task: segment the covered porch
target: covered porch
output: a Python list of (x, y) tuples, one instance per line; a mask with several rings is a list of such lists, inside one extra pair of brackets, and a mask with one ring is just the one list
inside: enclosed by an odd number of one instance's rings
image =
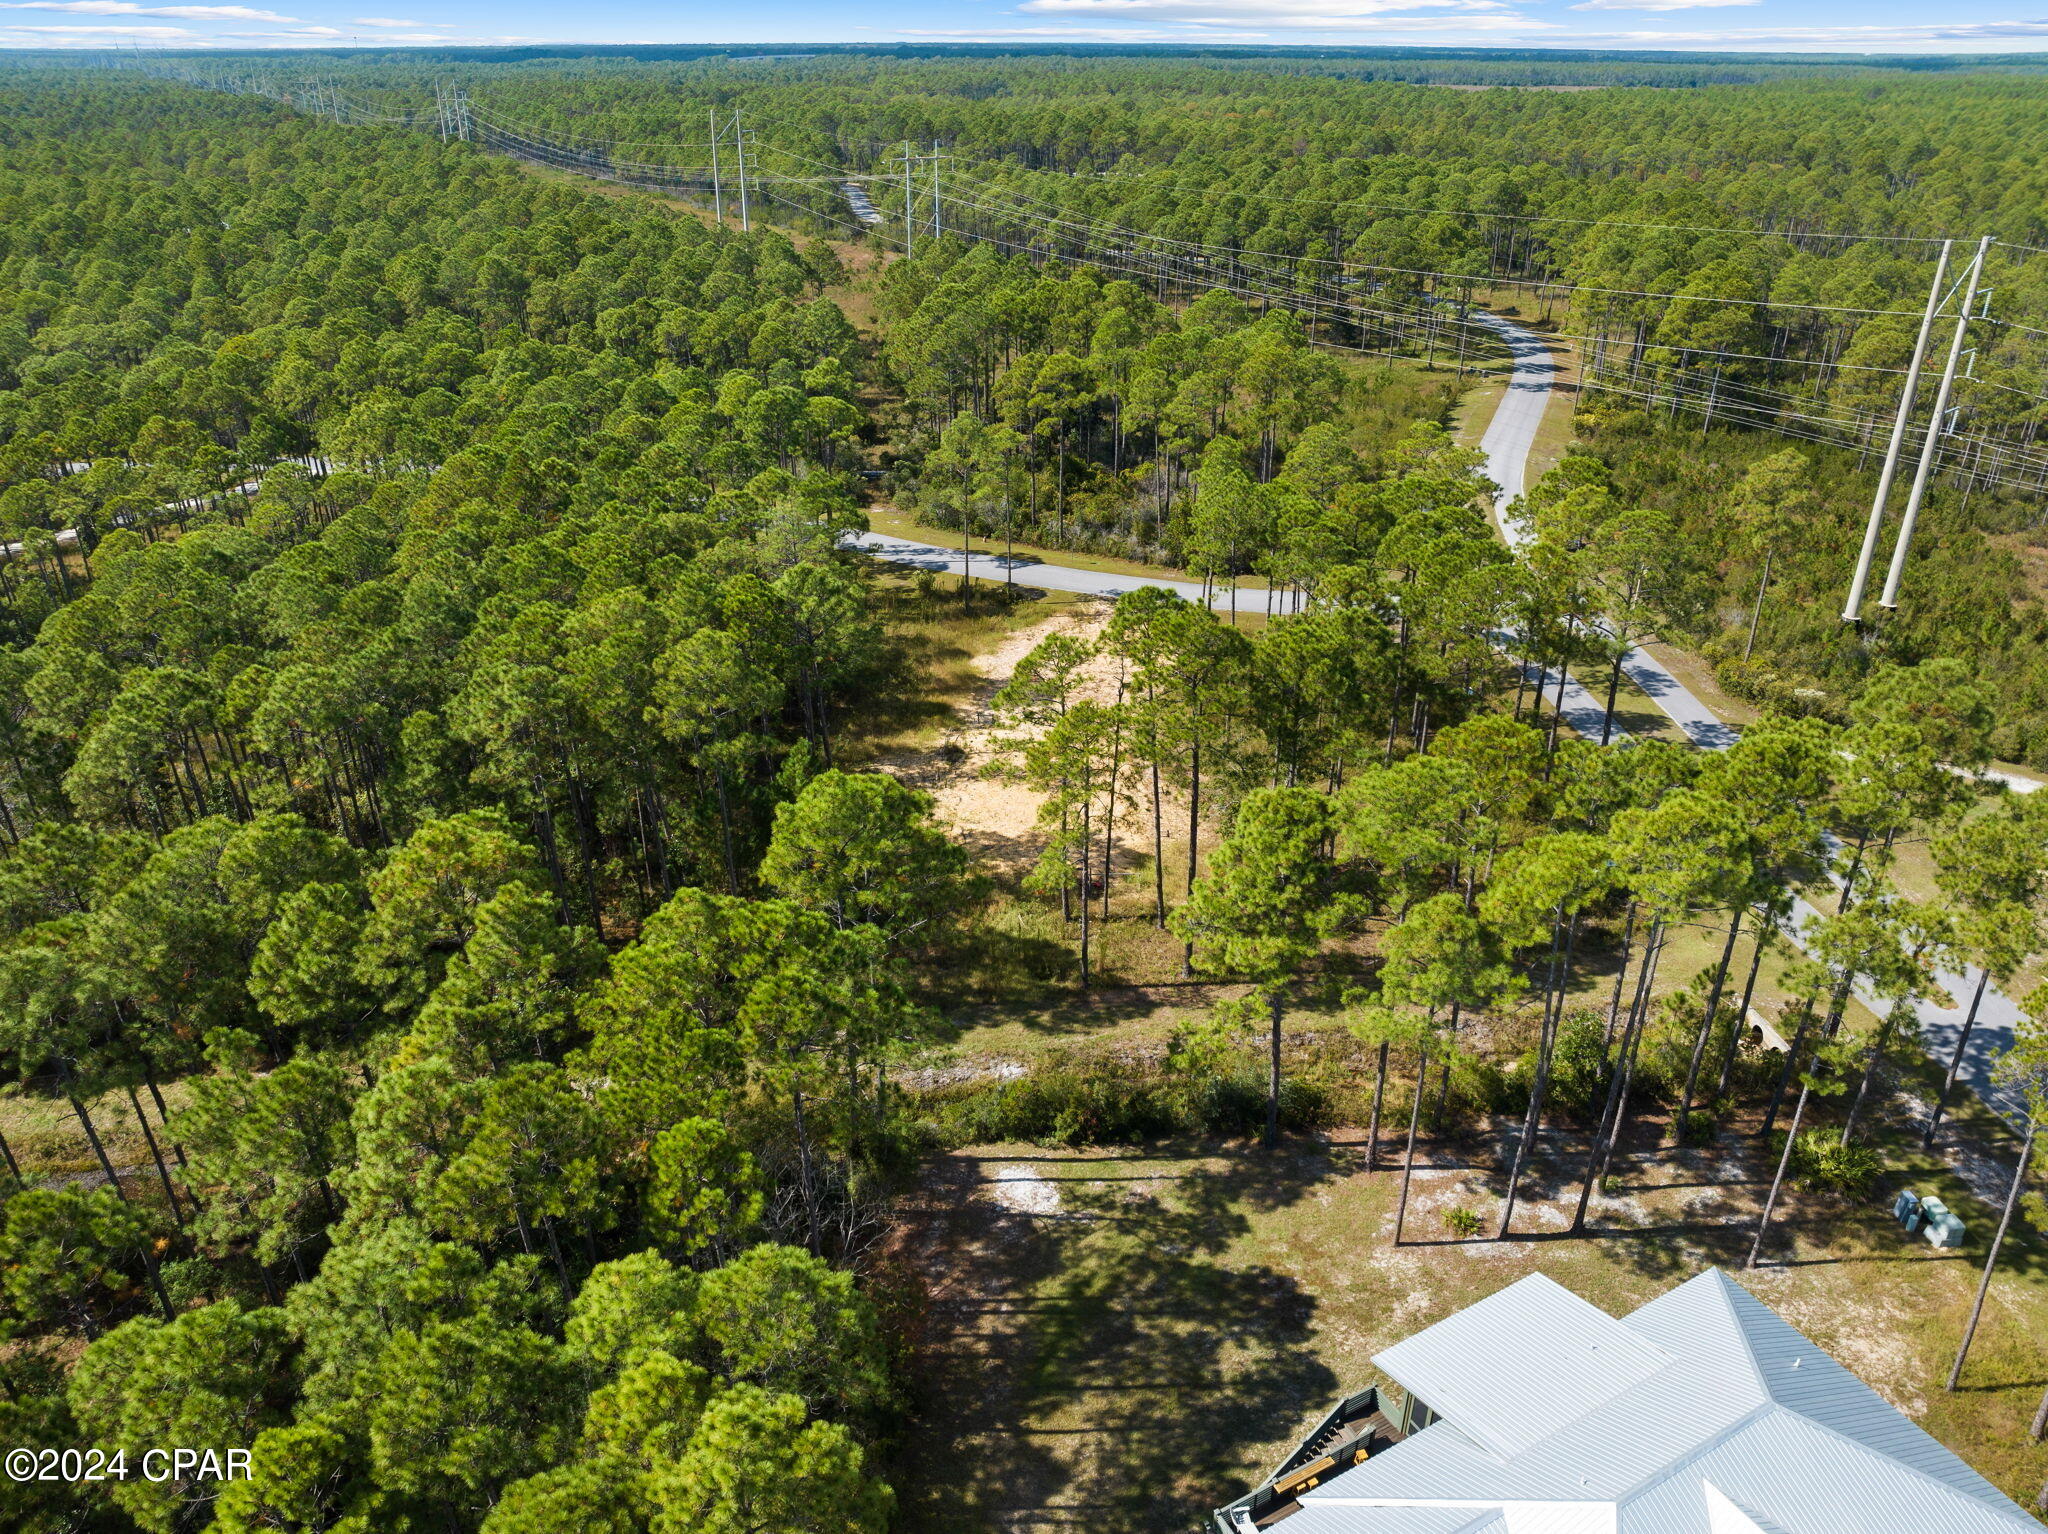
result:
[(1248, 1534), (1278, 1525), (1298, 1510), (1300, 1496), (1327, 1479), (1382, 1452), (1435, 1419), (1428, 1407), (1394, 1385), (1375, 1384), (1341, 1400), (1280, 1464), (1263, 1484), (1213, 1514), (1214, 1534)]

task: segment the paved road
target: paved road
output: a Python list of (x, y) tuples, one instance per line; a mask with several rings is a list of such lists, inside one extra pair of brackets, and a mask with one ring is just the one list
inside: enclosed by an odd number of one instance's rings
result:
[[(1527, 463), (1557, 370), (1543, 341), (1538, 335), (1499, 316), (1475, 316), (1503, 337), (1515, 361), (1510, 386), (1481, 440), (1488, 475), (1500, 488), (1495, 519), (1506, 542), (1519, 551), (1533, 532), (1506, 508), (1526, 486)], [(1622, 672), (1701, 749), (1720, 750), (1733, 745), (1740, 734), (1680, 682), (1663, 663), (1635, 645), (1623, 654)], [(2017, 1107), (1995, 1088), (1991, 1073), (1995, 1059), (2011, 1045), (2021, 1014), (2017, 1004), (1993, 986), (1986, 986), (1964, 1061), (1962, 1076), (1986, 1100), (2016, 1119)], [(1968, 965), (1960, 971), (1939, 971), (1938, 979), (1955, 1003), (1950, 1007), (1926, 1000), (1915, 1004), (1921, 1032), (1932, 1055), (1944, 1063), (1951, 1057), (1981, 971)], [(1565, 719), (1582, 733), (1598, 740), (1603, 709), (1593, 706), (1589, 726), (1580, 717), (1591, 696), (1575, 682), (1566, 683)], [(1801, 933), (1821, 914), (1807, 900), (1797, 900), (1794, 911), (1795, 933)], [(2041, 785), (2032, 780), (1999, 771), (1993, 775), (2017, 791), (2030, 792)], [(1858, 998), (1880, 1015), (1887, 1004), (1861, 987)]]
[[(1532, 532), (1506, 510), (1526, 486), (1527, 464), (1558, 370), (1546, 343), (1536, 334), (1503, 317), (1475, 312), (1474, 318), (1500, 335), (1514, 359), (1508, 388), (1481, 439), (1488, 477), (1500, 487), (1494, 515), (1504, 540), (1517, 551), (1528, 542)], [(1646, 650), (1633, 645), (1623, 656), (1623, 673), (1700, 748), (1716, 750), (1731, 747), (1739, 735)], [(1963, 1065), (1963, 1078), (1986, 1100), (2014, 1117), (2012, 1106), (2001, 1100), (1990, 1076), (1993, 1063), (2011, 1044), (2021, 1015), (2018, 1006), (1995, 987), (1987, 986)], [(1203, 598), (1199, 584), (1156, 577), (1114, 575), (1074, 569), (1034, 558), (1009, 561), (1014, 577), (1035, 586), (1113, 596), (1148, 585), (1165, 587), (1197, 602)], [(1957, 1004), (1947, 1008), (1929, 1000), (1915, 1004), (1923, 1037), (1934, 1057), (1945, 1063), (1952, 1051), (1980, 971), (1970, 966), (1959, 972), (1941, 971), (1940, 980)], [(958, 575), (963, 565), (960, 551), (872, 533), (852, 539), (887, 560)], [(1583, 735), (1598, 741), (1605, 710), (1594, 693), (1567, 675), (1563, 700), (1565, 720)], [(974, 569), (986, 578), (999, 577), (1006, 565), (1000, 556), (975, 554)], [(1804, 900), (1795, 902), (1795, 929), (1802, 930), (1820, 914)], [(2009, 785), (2022, 792), (2041, 786), (2032, 780), (1998, 772)], [(1263, 603), (1264, 593), (1239, 592), (1241, 609)], [(1545, 672), (1548, 700), (1556, 701), (1557, 672)], [(1883, 1008), (1877, 996), (1858, 993), (1874, 1011)], [(1608, 737), (1617, 745), (1630, 737), (1617, 726)], [(1227, 608), (1228, 592), (1219, 592), (1211, 605)], [(1524, 675), (1536, 681), (1536, 669), (1524, 662)]]
[[(1524, 519), (1510, 515), (1511, 505), (1527, 489), (1527, 466), (1559, 370), (1548, 345), (1539, 335), (1504, 317), (1475, 311), (1473, 318), (1500, 336), (1514, 360), (1509, 384), (1480, 442), (1488, 476), (1499, 487), (1494, 510), (1501, 535), (1511, 548), (1520, 551), (1534, 535)], [(1624, 654), (1622, 672), (1672, 719), (1696, 746), (1721, 750), (1733, 744), (1737, 734), (1679, 682), (1662, 663), (1634, 645)], [(1598, 740), (1604, 708), (1595, 711), (1590, 732), (1573, 715), (1568, 686), (1566, 719), (1583, 732)]]
[[(188, 511), (207, 506), (227, 494), (253, 495), (260, 487), (260, 478), (252, 478), (226, 491), (213, 495), (186, 498), (158, 508), (158, 513)], [(321, 458), (297, 458), (290, 460), (318, 475), (332, 472), (333, 463)], [(67, 527), (52, 532), (53, 542), (60, 547), (76, 546), (79, 538), (78, 529)], [(23, 555), (26, 547), (22, 541), (0, 542), (0, 559), (12, 559)], [(113, 527), (135, 526), (136, 518), (126, 513), (116, 515), (110, 520)], [(88, 463), (70, 462), (63, 465), (68, 474), (83, 473), (92, 466)]]
[(1479, 444), (1486, 457), (1486, 473), (1499, 487), (1495, 513), (1503, 538), (1512, 548), (1519, 549), (1530, 538), (1530, 530), (1517, 521), (1511, 524), (1506, 510), (1525, 490), (1528, 461), (1559, 370), (1548, 345), (1536, 333), (1503, 317), (1475, 309), (1473, 320), (1498, 334), (1508, 348), (1513, 364), (1509, 383)]
[[(1002, 580), (1007, 576), (1017, 583), (1039, 588), (1085, 593), (1112, 598), (1147, 586), (1171, 590), (1197, 605), (1205, 601), (1202, 584), (1195, 582), (1087, 570), (1052, 562), (1058, 556), (1018, 555), (1006, 558), (999, 552), (976, 548), (971, 555), (971, 573), (982, 580)], [(969, 569), (970, 561), (961, 549), (883, 534), (868, 532), (847, 535), (846, 543), (866, 549), (885, 561), (958, 577)], [(1268, 594), (1265, 589), (1238, 589), (1237, 608), (1240, 613), (1265, 612)], [(1232, 604), (1229, 589), (1218, 587), (1206, 600), (1215, 610), (1227, 612)], [(1276, 593), (1273, 599), (1280, 611), (1291, 611), (1292, 593)]]

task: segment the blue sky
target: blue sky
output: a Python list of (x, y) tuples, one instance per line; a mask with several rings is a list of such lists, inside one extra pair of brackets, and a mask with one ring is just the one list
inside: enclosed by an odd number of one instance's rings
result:
[(1933, 7), (1896, 0), (1432, 0), (870, 0), (858, 7), (807, 0), (763, 0), (747, 6), (596, 0), (569, 8), (536, 0), (429, 0), (392, 16), (355, 15), (351, 5), (275, 0), (276, 5), (153, 4), (146, 0), (0, 0), (0, 47), (298, 48), (358, 44), (593, 42), (770, 43), (891, 41), (1341, 43), (1900, 53), (2048, 51), (2048, 0), (1955, 0)]

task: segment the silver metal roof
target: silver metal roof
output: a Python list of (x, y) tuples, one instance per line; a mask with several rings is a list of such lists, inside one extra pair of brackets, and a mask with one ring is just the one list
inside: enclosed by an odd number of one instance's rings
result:
[(1503, 1462), (1523, 1452), (1567, 1422), (1572, 1422), (1664, 1369), (1673, 1359), (1669, 1352), (1541, 1274), (1532, 1274), (1375, 1356), (1376, 1365)]
[(1424, 1507), (1365, 1507), (1305, 1505), (1278, 1526), (1287, 1534), (1500, 1534), (1504, 1527), (1497, 1512), (1491, 1509)]
[(1377, 1356), (1376, 1363), (1443, 1415), (1432, 1426), (1308, 1492), (1288, 1522), (1290, 1534), (1438, 1534), (1414, 1514), (1501, 1514), (1500, 1529), (1635, 1534), (2011, 1534), (2040, 1528), (2030, 1516), (1724, 1273), (1710, 1270), (1617, 1321), (1546, 1279), (1529, 1278)]

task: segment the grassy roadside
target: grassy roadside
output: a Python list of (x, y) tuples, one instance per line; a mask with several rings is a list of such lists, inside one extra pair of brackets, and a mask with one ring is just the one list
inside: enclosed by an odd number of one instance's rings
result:
[[(1046, 565), (1153, 580), (1173, 580), (1199, 584), (1199, 578), (1177, 568), (1115, 557), (1050, 549), (1019, 541), (1009, 546), (1019, 553)], [(891, 536), (919, 540), (954, 549), (963, 547), (960, 530), (937, 527), (884, 502), (866, 508), (871, 531)], [(978, 537), (974, 545), (977, 555), (1001, 555), (1006, 544)], [(1239, 592), (1267, 590), (1265, 578), (1246, 575), (1238, 579)]]

